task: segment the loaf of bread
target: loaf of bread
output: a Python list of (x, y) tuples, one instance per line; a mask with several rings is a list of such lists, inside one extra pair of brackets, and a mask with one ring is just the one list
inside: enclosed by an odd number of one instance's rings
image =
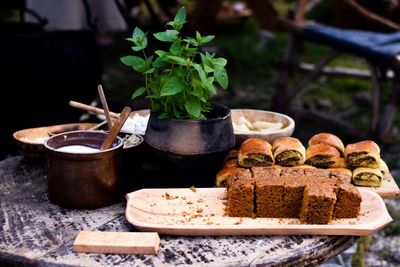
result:
[(271, 144), (267, 141), (262, 139), (256, 138), (249, 138), (242, 143), (239, 150), (238, 157), (239, 164), (244, 167), (263, 166), (270, 166), (274, 164), (274, 159), (272, 153), (272, 148)]
[(304, 147), (301, 142), (297, 138), (289, 137), (284, 137), (274, 141), (272, 147), (273, 155), (275, 160), (275, 164), (286, 166), (293, 166), (300, 165), (304, 164), (306, 156), (306, 152)]

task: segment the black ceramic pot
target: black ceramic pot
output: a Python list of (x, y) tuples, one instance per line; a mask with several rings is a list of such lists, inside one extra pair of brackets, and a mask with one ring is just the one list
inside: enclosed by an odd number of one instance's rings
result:
[(231, 113), (228, 107), (218, 104), (212, 103), (212, 110), (207, 116), (208, 120), (190, 120), (168, 119), (159, 119), (157, 113), (151, 113), (145, 135), (145, 141), (154, 153), (154, 159), (160, 163), (161, 175), (160, 179), (165, 179), (162, 184), (166, 186), (175, 186), (184, 187), (188, 186), (211, 187), (215, 185), (215, 177), (225, 157), (227, 152), (235, 146), (235, 140), (231, 118)]

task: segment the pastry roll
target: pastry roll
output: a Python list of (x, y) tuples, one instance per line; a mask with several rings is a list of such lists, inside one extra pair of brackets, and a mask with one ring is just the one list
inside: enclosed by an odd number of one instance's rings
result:
[(359, 167), (353, 170), (353, 177), (352, 177), (354, 184), (358, 185), (371, 186), (380, 186), (383, 176), (381, 170), (376, 168)]
[(347, 166), (352, 167), (362, 167), (377, 168), (379, 167), (380, 151), (379, 146), (373, 141), (368, 140), (352, 144), (347, 145), (345, 151), (345, 158)]
[(270, 166), (274, 164), (274, 159), (272, 153), (272, 147), (270, 143), (265, 140), (256, 138), (249, 138), (242, 143), (239, 150), (238, 157), (239, 164), (244, 167), (261, 166)]
[(381, 171), (384, 178), (389, 172), (389, 170), (387, 165), (381, 158), (379, 161), (379, 168)]
[(224, 160), (225, 161), (231, 160), (233, 159), (237, 159), (238, 157), (238, 150), (230, 150)]
[(340, 138), (335, 135), (328, 133), (321, 133), (314, 135), (309, 141), (309, 146), (311, 146), (317, 144), (324, 144), (332, 146), (336, 148), (339, 152), (341, 157), (343, 157), (345, 148), (343, 143)]
[(338, 167), (341, 168), (346, 168), (347, 170), (347, 165), (345, 159), (346, 158), (341, 157), (339, 161), (339, 163)]
[(240, 166), (237, 159), (231, 159), (229, 160), (228, 160), (224, 162), (223, 163), (221, 169), (232, 168), (240, 167)]
[(297, 138), (289, 137), (286, 137), (275, 140), (272, 147), (274, 159), (275, 159), (275, 163), (284, 166), (291, 166), (300, 165), (305, 162), (305, 149), (301, 142)]
[(305, 163), (316, 167), (325, 168), (335, 167), (339, 166), (340, 154), (337, 149), (329, 145), (321, 144), (317, 144), (308, 147), (306, 153), (306, 161)]
[(226, 179), (230, 176), (235, 174), (245, 169), (237, 167), (233, 167), (231, 168), (226, 168), (222, 169), (217, 173), (216, 178), (216, 186), (219, 187), (226, 187)]

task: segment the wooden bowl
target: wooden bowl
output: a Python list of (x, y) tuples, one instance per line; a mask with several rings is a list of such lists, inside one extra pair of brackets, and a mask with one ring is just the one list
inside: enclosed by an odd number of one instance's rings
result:
[(240, 117), (242, 116), (252, 123), (256, 121), (279, 122), (283, 124), (281, 129), (265, 133), (260, 132), (256, 131), (252, 131), (234, 132), (236, 141), (236, 146), (238, 146), (245, 140), (249, 138), (258, 138), (266, 140), (271, 143), (275, 140), (283, 137), (287, 137), (291, 136), (295, 128), (295, 124), (294, 120), (290, 117), (286, 115), (279, 113), (268, 111), (249, 109), (232, 109), (231, 111), (232, 121), (237, 124)]
[(32, 128), (21, 130), (13, 133), (13, 137), (16, 143), (17, 148), (20, 154), (26, 158), (32, 160), (43, 160), (45, 155), (45, 150), (43, 144), (46, 139), (52, 134), (60, 133), (66, 131), (88, 129), (96, 125), (95, 123), (72, 123), (70, 124), (66, 124), (51, 126)]

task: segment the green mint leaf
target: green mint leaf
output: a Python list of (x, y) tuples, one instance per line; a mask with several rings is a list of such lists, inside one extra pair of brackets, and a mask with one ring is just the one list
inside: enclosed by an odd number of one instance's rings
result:
[(155, 70), (155, 68), (151, 68), (143, 72), (143, 74), (149, 74), (154, 72)]
[(176, 41), (172, 43), (170, 47), (170, 51), (171, 55), (175, 56), (179, 55), (179, 54), (181, 50), (181, 48), (179, 42)]
[(200, 42), (202, 37), (200, 33), (197, 31), (196, 32), (196, 38), (197, 42)]
[(189, 37), (187, 39), (186, 37), (183, 41), (197, 47), (198, 45), (199, 47), (198, 41), (197, 43), (196, 39)]
[(156, 50), (154, 53), (160, 57), (164, 57), (164, 56), (168, 55), (168, 52), (161, 50)]
[(219, 57), (221, 58), (216, 58), (212, 60), (213, 64), (221, 67), (225, 67), (227, 63), (227, 60), (223, 58)]
[(199, 75), (200, 79), (203, 84), (206, 84), (207, 82), (206, 75), (202, 67), (200, 67), (202, 66), (198, 64), (194, 64), (193, 67), (195, 68)]
[(178, 37), (176, 36), (180, 33), (178, 31), (174, 30), (167, 30), (164, 32), (160, 32), (153, 34), (155, 38), (161, 41), (166, 42), (172, 42), (176, 41)]
[(205, 44), (209, 42), (215, 38), (215, 36), (211, 35), (203, 37), (199, 38), (201, 39), (199, 42), (199, 46), (203, 46)]
[(143, 40), (146, 36), (146, 35), (140, 28), (136, 27), (135, 28), (133, 32), (132, 39), (135, 40)]
[(186, 21), (186, 12), (185, 7), (181, 7), (178, 11), (174, 18), (174, 22), (176, 22), (178, 27), (180, 28), (178, 29), (179, 31), (182, 27), (184, 23), (185, 25)]
[(227, 89), (228, 85), (229, 82), (227, 73), (225, 69), (223, 68), (218, 68), (220, 69), (216, 69), (214, 73), (214, 76), (216, 80), (223, 89)]
[(184, 90), (185, 86), (181, 79), (177, 78), (179, 77), (172, 76), (167, 79), (163, 85), (161, 92), (161, 96), (167, 96), (174, 95)]
[(187, 103), (184, 105), (187, 112), (196, 119), (200, 117), (201, 111), (201, 103), (199, 99), (195, 98), (189, 98)]
[(164, 119), (169, 118), (169, 117), (168, 113), (164, 112), (165, 113), (160, 114), (158, 118), (160, 119)]
[(149, 67), (148, 63), (143, 59), (139, 57), (135, 56), (125, 56), (120, 59), (122, 63), (133, 68), (135, 70), (142, 73), (142, 72), (146, 71)]
[(155, 68), (161, 67), (169, 65), (169, 63), (165, 61), (160, 57), (158, 57), (158, 59), (157, 57), (153, 63), (152, 62), (152, 67)]
[(131, 98), (132, 100), (141, 95), (146, 91), (146, 88), (145, 87), (141, 87), (138, 89), (133, 93)]
[(167, 56), (168, 59), (174, 63), (184, 66), (187, 66), (188, 64), (188, 62), (183, 58), (176, 56)]
[(210, 73), (216, 71), (214, 69), (207, 65), (204, 65), (204, 70), (206, 73)]

